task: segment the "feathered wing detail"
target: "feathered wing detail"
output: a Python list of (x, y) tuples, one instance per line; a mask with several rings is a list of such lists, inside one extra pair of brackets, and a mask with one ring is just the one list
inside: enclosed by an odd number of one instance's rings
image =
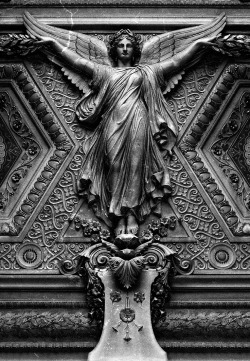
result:
[(79, 73), (70, 68), (66, 67), (64, 63), (62, 62), (54, 56), (53, 57), (49, 51), (45, 51), (46, 54), (49, 60), (50, 60), (56, 64), (61, 67), (61, 69), (64, 74), (71, 82), (73, 84), (78, 88), (84, 93), (89, 93), (90, 91), (90, 89), (88, 83), (89, 79), (82, 74)]
[[(98, 39), (85, 34), (78, 33), (55, 27), (44, 24), (34, 18), (27, 10), (24, 14), (24, 23), (28, 33), (31, 37), (44, 36), (50, 37), (55, 39), (63, 46), (78, 54), (81, 57), (100, 64), (112, 66), (108, 56), (108, 51), (104, 42)], [(49, 59), (62, 67), (62, 70), (72, 83), (85, 92), (89, 90), (88, 84), (84, 78), (72, 69), (67, 67), (59, 58), (56, 54), (47, 53)]]
[[(145, 42), (142, 49), (140, 64), (154, 64), (166, 61), (183, 51), (196, 40), (208, 37), (215, 37), (220, 34), (226, 23), (226, 18), (225, 14), (221, 14), (212, 21), (206, 24), (200, 26), (192, 27), (158, 35)], [(181, 79), (184, 73), (184, 69), (181, 72), (168, 79), (164, 93), (170, 91)], [(187, 66), (190, 67), (196, 63), (200, 59), (204, 52), (200, 51)]]
[(182, 78), (185, 73), (185, 72), (183, 69), (180, 73), (176, 74), (168, 79), (166, 84), (166, 88), (164, 89), (163, 94), (166, 94), (172, 90), (178, 83)]
[(83, 74), (80, 74), (67, 67), (63, 66), (62, 69), (63, 72), (71, 82), (73, 84), (77, 87), (84, 93), (88, 93), (90, 90), (89, 86), (88, 85), (88, 80), (87, 76), (86, 79)]

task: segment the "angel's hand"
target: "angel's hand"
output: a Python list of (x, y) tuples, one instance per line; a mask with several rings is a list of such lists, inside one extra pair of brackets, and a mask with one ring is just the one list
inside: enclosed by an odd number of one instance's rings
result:
[(215, 44), (216, 39), (219, 37), (220, 37), (221, 34), (217, 35), (215, 35), (205, 38), (199, 39), (197, 42), (199, 45), (207, 47), (208, 46), (214, 46)]
[(35, 44), (38, 46), (52, 47), (54, 45), (55, 41), (56, 40), (50, 37), (48, 37), (37, 35), (36, 34), (36, 39)]

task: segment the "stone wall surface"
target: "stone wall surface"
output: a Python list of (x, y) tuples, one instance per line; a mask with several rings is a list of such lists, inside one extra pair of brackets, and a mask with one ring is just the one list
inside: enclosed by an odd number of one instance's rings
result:
[[(76, 185), (84, 158), (84, 144), (89, 133), (79, 123), (75, 115), (75, 107), (83, 93), (68, 79), (59, 66), (49, 61), (44, 54), (35, 52), (24, 55), (10, 55), (6, 52), (0, 52), (0, 334), (0, 360), (64, 360), (73, 361), (87, 360), (87, 355), (96, 345), (101, 333), (100, 324), (91, 321), (87, 300), (87, 278), (74, 275), (63, 275), (59, 266), (64, 260), (75, 262), (79, 254), (95, 242), (96, 232), (80, 228), (77, 219), (97, 219), (77, 192)], [(194, 268), (192, 274), (175, 276), (171, 281), (171, 295), (166, 307), (165, 314), (154, 327), (156, 338), (163, 349), (167, 351), (169, 360), (210, 360), (249, 360), (250, 290), (250, 165), (249, 113), (250, 109), (250, 69), (249, 56), (242, 54), (236, 57), (210, 51), (199, 63), (187, 70), (178, 84), (165, 98), (178, 126), (178, 137), (169, 166), (173, 191), (171, 196), (164, 206), (166, 214), (176, 220), (175, 226), (162, 233), (161, 242), (177, 253), (181, 261), (192, 261)], [(141, 44), (156, 34), (206, 23), (224, 11), (228, 19), (224, 34), (245, 35), (245, 42), (250, 31), (250, 1), (231, 0), (149, 0), (145, 1), (93, 0), (80, 1), (54, 0), (0, 1), (0, 50), (9, 34), (24, 35), (23, 14), (26, 9), (43, 23), (88, 34), (107, 43), (111, 34), (122, 28), (129, 28), (141, 36)], [(140, 226), (140, 235), (158, 218), (153, 216)]]

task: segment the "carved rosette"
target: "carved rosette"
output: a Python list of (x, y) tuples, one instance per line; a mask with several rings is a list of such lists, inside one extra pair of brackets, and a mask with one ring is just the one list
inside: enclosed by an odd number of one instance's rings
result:
[(17, 252), (16, 257), (18, 264), (23, 268), (30, 269), (34, 269), (38, 267), (43, 261), (43, 250), (39, 245), (32, 243), (26, 243), (21, 246), (20, 247)]

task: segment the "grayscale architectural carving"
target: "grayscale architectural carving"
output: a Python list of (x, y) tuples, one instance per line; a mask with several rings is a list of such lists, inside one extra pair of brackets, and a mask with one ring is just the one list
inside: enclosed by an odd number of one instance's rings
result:
[(249, 241), (250, 227), (249, 134), (250, 84), (249, 57), (250, 50), (249, 2), (237, 0), (137, 1), (104, 0), (83, 2), (62, 0), (26, 1), (0, 1), (0, 312), (0, 360), (122, 360), (249, 360)]

